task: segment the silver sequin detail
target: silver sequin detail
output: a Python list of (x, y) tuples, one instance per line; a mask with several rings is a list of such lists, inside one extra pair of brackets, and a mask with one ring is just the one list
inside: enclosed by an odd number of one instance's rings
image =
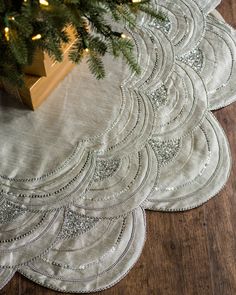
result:
[(179, 60), (192, 67), (195, 71), (200, 72), (201, 72), (203, 65), (203, 54), (201, 50), (202, 49), (196, 48), (190, 52), (183, 55), (179, 57), (178, 56), (178, 61)]
[(170, 32), (171, 28), (171, 22), (167, 16), (168, 15), (165, 15), (163, 20), (161, 19), (156, 19), (149, 24), (152, 27), (154, 27), (161, 30), (162, 31), (166, 34), (168, 34)]
[(96, 182), (101, 181), (113, 175), (118, 169), (120, 165), (121, 160), (120, 159), (102, 160), (98, 159), (96, 165), (95, 174), (94, 172), (93, 181)]
[(163, 84), (162, 86), (155, 90), (155, 91), (148, 93), (147, 94), (148, 97), (152, 103), (154, 109), (158, 109), (160, 107), (165, 105), (167, 101), (167, 90), (165, 86)]
[(77, 213), (73, 211), (68, 209), (67, 211), (66, 209), (65, 217), (61, 232), (59, 236), (60, 239), (68, 239), (73, 238), (82, 234), (88, 231), (94, 227), (99, 221), (99, 219), (98, 218), (88, 217)]
[(4, 201), (0, 206), (0, 224), (5, 224), (11, 222), (15, 219), (21, 215), (25, 213), (25, 209), (23, 209), (20, 207), (16, 205), (11, 203), (8, 201)]
[(149, 142), (155, 153), (159, 162), (160, 166), (162, 166), (166, 165), (176, 156), (180, 149), (180, 139), (176, 139), (168, 141), (162, 141), (154, 139), (150, 139)]

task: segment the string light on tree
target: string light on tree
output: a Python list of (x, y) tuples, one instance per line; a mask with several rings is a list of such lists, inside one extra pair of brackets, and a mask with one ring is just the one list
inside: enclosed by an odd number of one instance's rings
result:
[(38, 40), (42, 38), (41, 34), (38, 34), (36, 35), (31, 38), (33, 41)]
[(132, 3), (138, 3), (142, 2), (142, 0), (132, 0)]
[(6, 26), (4, 30), (5, 33), (5, 37), (8, 42), (10, 38), (9, 33), (9, 28), (7, 27)]
[(125, 34), (122, 32), (113, 32), (113, 35), (123, 39), (130, 39), (130, 37), (129, 37)]
[(39, 0), (39, 3), (44, 6), (49, 6), (49, 2), (45, 0)]
[(129, 39), (129, 37), (123, 33), (122, 32), (120, 37), (124, 39)]

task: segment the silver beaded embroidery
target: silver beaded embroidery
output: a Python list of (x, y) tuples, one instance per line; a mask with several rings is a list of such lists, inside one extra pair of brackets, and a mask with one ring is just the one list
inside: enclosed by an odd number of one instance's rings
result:
[(167, 90), (165, 86), (163, 84), (162, 86), (155, 90), (155, 91), (147, 93), (147, 95), (151, 102), (154, 108), (154, 109), (158, 109), (160, 107), (165, 105), (167, 101)]
[(5, 224), (11, 222), (15, 219), (21, 215), (25, 213), (25, 209), (20, 208), (20, 207), (15, 205), (8, 201), (4, 201), (0, 206), (0, 224)]
[(95, 174), (94, 172), (93, 181), (96, 182), (101, 181), (113, 175), (118, 169), (120, 165), (121, 160), (120, 159), (102, 160), (98, 159), (96, 165)]
[(179, 61), (181, 61), (186, 64), (193, 68), (195, 71), (200, 72), (201, 72), (203, 65), (203, 54), (201, 50), (202, 49), (197, 48), (179, 57), (178, 58)]
[(180, 149), (180, 139), (176, 139), (169, 141), (163, 141), (152, 139), (150, 139), (149, 142), (155, 153), (159, 162), (160, 166), (162, 166), (166, 165), (176, 156)]
[(162, 31), (164, 32), (162, 33), (168, 34), (170, 32), (171, 28), (171, 22), (167, 16), (166, 14), (164, 17), (164, 19), (156, 19), (149, 24), (152, 27), (154, 27), (161, 30)]
[(80, 235), (88, 231), (94, 227), (99, 221), (99, 219), (98, 218), (88, 217), (77, 213), (69, 209), (65, 211), (65, 217), (60, 235), (59, 236), (60, 239), (69, 239)]

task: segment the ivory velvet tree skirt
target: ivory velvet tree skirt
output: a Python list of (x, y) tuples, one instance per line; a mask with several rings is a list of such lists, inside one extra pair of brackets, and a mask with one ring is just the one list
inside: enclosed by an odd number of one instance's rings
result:
[(138, 259), (145, 241), (145, 209), (161, 211), (178, 211), (187, 210), (201, 205), (218, 193), (226, 183), (231, 167), (231, 156), (226, 136), (211, 111), (225, 106), (236, 100), (236, 32), (226, 24), (214, 10), (220, 0), (156, 0), (156, 9), (166, 13), (165, 21), (154, 21), (145, 16), (139, 17), (139, 25), (135, 30), (126, 32), (135, 41), (137, 57), (142, 68), (141, 76), (132, 75), (123, 61), (115, 60), (108, 56), (105, 60), (107, 75), (104, 81), (96, 81), (90, 74), (85, 64), (73, 71), (59, 86), (44, 104), (34, 113), (15, 106), (1, 92), (0, 121), (0, 179), (1, 183), (0, 206), (0, 288), (4, 286), (17, 271), (34, 281), (48, 288), (68, 292), (89, 292), (101, 290), (112, 286), (124, 277)]

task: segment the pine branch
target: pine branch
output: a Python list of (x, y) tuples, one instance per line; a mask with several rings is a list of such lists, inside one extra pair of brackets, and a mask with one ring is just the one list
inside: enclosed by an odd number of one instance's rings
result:
[(95, 52), (91, 52), (87, 60), (87, 62), (89, 66), (89, 68), (92, 73), (97, 79), (101, 79), (105, 77), (105, 69), (102, 61), (100, 56), (98, 56)]
[(125, 39), (116, 38), (112, 38), (111, 42), (111, 46), (110, 48), (112, 52), (112, 54), (116, 57), (123, 56), (127, 62), (131, 70), (132, 71), (138, 74), (140, 74), (141, 70), (133, 53), (133, 50), (134, 46), (131, 40)]
[[(134, 54), (134, 45), (131, 40), (122, 38), (122, 32), (117, 32), (113, 27), (112, 19), (122, 26), (128, 25), (132, 27), (136, 26), (136, 17), (139, 12), (147, 14), (151, 17), (163, 21), (165, 18), (150, 5), (150, 0), (143, 0), (138, 3), (134, 3), (130, 0), (47, 0), (49, 5), (41, 5), (38, 0), (29, 0), (25, 2), (22, 0), (0, 0), (0, 50), (1, 54), (0, 65), (0, 79), (8, 80), (18, 85), (23, 82), (22, 77), (23, 68), (32, 62), (34, 51), (39, 48), (48, 53), (54, 60), (61, 61), (63, 56), (62, 48), (62, 44), (67, 44), (71, 41), (65, 29), (69, 25), (73, 27), (76, 33), (77, 39), (72, 48), (69, 54), (69, 59), (76, 63), (80, 63), (84, 56), (86, 56), (89, 67), (96, 78), (100, 79), (105, 76), (105, 72), (102, 57), (107, 53), (111, 54), (115, 57), (123, 57), (133, 72), (140, 73), (140, 69)], [(86, 21), (89, 22), (90, 30), (86, 26)], [(40, 35), (39, 39), (32, 38), (36, 35)]]

